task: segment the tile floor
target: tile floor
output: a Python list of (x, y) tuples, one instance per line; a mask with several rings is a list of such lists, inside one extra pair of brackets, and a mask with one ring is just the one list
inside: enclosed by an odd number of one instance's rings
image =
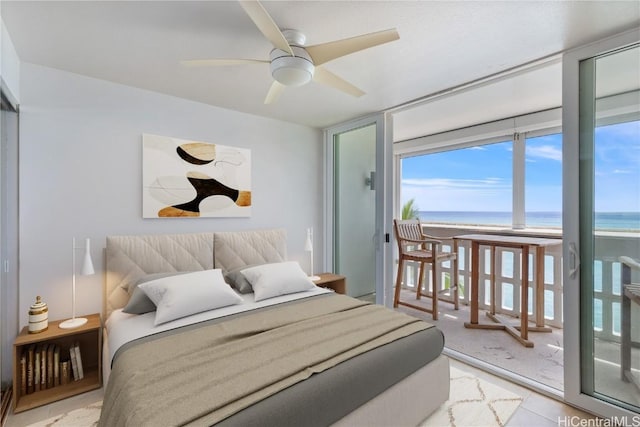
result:
[[(451, 359), (451, 366), (471, 373), (483, 379), (513, 392), (523, 397), (523, 402), (507, 423), (505, 427), (555, 427), (559, 426), (558, 419), (566, 417), (579, 417), (575, 420), (596, 418), (591, 415), (552, 399), (461, 362)], [(37, 408), (18, 414), (10, 414), (4, 427), (24, 427), (28, 425), (87, 405), (102, 399), (104, 390), (100, 389)]]
[(16, 414), (10, 413), (3, 427), (25, 427), (31, 424), (83, 407), (100, 400), (103, 398), (103, 388), (85, 393), (56, 402)]
[[(464, 322), (470, 320), (469, 307), (461, 302), (459, 310), (455, 310), (453, 304), (443, 302), (439, 303), (439, 321), (433, 321), (431, 314), (400, 305), (396, 310), (424, 320), (437, 326), (444, 334), (447, 348), (514, 373), (560, 391), (564, 389), (564, 374), (563, 329), (553, 328), (551, 333), (530, 333), (529, 337), (535, 344), (533, 348), (527, 348), (521, 345), (503, 330), (486, 330), (468, 329), (463, 326)], [(600, 393), (640, 407), (640, 394), (632, 383), (620, 381), (620, 368), (621, 348), (619, 343), (596, 339), (594, 343), (595, 359), (595, 383)], [(413, 291), (402, 290), (401, 300), (430, 309), (431, 299), (426, 297), (416, 302)], [(640, 368), (640, 348), (632, 349), (632, 363), (636, 376)], [(481, 310), (480, 322), (490, 322)], [(512, 324), (519, 324), (519, 319), (510, 319)], [(507, 316), (502, 316), (502, 320), (509, 320)]]

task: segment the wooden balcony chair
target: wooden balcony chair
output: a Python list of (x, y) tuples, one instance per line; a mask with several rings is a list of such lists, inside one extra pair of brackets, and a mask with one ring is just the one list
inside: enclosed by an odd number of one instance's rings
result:
[(625, 256), (618, 258), (622, 265), (622, 290), (621, 313), (621, 377), (624, 382), (631, 382), (640, 391), (640, 380), (631, 372), (632, 348), (636, 348), (640, 346), (640, 342), (632, 341), (632, 325), (637, 327), (637, 323), (632, 323), (632, 303), (640, 307), (640, 283), (632, 283), (632, 271), (640, 272), (640, 263), (629, 257)]
[[(394, 222), (394, 231), (399, 250), (399, 259), (397, 276), (395, 288), (394, 306), (403, 305), (432, 314), (433, 320), (438, 320), (438, 294), (448, 290), (437, 290), (438, 265), (442, 262), (456, 260), (456, 254), (451, 252), (441, 252), (442, 241), (435, 237), (424, 234), (420, 220), (416, 219), (410, 220), (395, 220)], [(432, 298), (432, 308), (428, 309), (421, 306), (405, 302), (400, 300), (400, 291), (403, 278), (404, 261), (412, 261), (420, 263), (419, 276), (416, 292), (416, 299), (419, 300), (424, 294), (422, 290), (425, 268), (425, 264), (431, 264), (431, 278), (432, 288), (430, 297)], [(458, 310), (458, 298), (457, 271), (451, 275), (451, 282), (450, 287), (453, 291), (455, 309)]]

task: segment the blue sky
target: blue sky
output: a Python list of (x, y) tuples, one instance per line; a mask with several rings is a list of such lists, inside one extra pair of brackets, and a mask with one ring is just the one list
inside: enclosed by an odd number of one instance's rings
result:
[[(512, 142), (508, 141), (488, 145), (408, 158), (402, 160), (402, 204), (413, 197), (419, 210), (428, 211), (493, 211), (510, 212), (512, 208)], [(596, 212), (640, 212), (640, 122), (636, 121), (598, 128), (596, 134), (595, 164), (596, 168)], [(562, 208), (562, 153), (561, 134), (528, 139), (526, 144), (525, 209), (529, 212), (559, 212)]]

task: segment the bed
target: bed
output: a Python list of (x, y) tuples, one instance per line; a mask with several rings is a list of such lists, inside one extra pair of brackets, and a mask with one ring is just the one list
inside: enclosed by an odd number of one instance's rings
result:
[[(449, 397), (449, 363), (441, 353), (444, 343), (442, 332), (432, 325), (391, 310), (307, 284), (300, 288), (302, 269), (287, 260), (285, 230), (258, 230), (252, 231), (107, 237), (105, 286), (103, 371), (106, 387), (100, 425), (111, 425), (324, 426), (416, 426)], [(145, 293), (158, 308), (127, 313)], [(200, 285), (206, 279), (207, 283), (224, 281), (215, 291)], [(212, 300), (223, 301), (220, 307), (209, 308)]]

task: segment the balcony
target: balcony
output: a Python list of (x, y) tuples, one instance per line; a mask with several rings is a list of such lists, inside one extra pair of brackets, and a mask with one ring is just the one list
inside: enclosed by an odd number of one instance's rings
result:
[[(445, 344), (447, 348), (496, 366), (560, 391), (564, 389), (563, 324), (562, 249), (560, 245), (547, 248), (545, 255), (544, 300), (545, 325), (553, 327), (551, 333), (529, 333), (529, 339), (535, 343), (534, 348), (525, 348), (504, 331), (467, 329), (462, 324), (469, 319), (470, 243), (461, 241), (459, 255), (460, 310), (454, 310), (453, 305), (441, 301), (439, 305), (440, 319), (433, 322), (431, 315), (401, 305), (397, 310), (422, 318), (437, 325), (445, 334)], [(595, 380), (600, 392), (640, 407), (640, 393), (629, 383), (621, 381), (620, 372), (621, 265), (619, 258), (638, 246), (639, 233), (602, 232), (597, 234), (597, 250), (594, 271), (596, 294), (594, 301), (595, 361)], [(496, 286), (496, 313), (503, 319), (511, 322), (515, 325), (519, 323), (521, 254), (519, 249), (497, 248), (494, 262)], [(511, 234), (541, 237), (561, 237), (560, 230), (536, 230), (516, 231), (490, 227), (476, 227), (428, 225), (425, 229), (425, 233), (445, 238), (461, 234), (478, 233)], [(479, 301), (481, 321), (485, 321), (484, 311), (490, 307), (490, 250), (481, 247)], [(415, 287), (417, 283), (418, 265), (407, 263), (401, 299), (415, 303)], [(535, 298), (532, 267), (535, 263), (534, 254), (529, 254), (529, 315), (531, 321), (535, 321)], [(443, 263), (436, 289), (448, 289), (452, 274), (452, 263)], [(633, 348), (632, 371), (636, 376), (640, 375), (640, 349)], [(452, 302), (452, 295), (445, 291), (439, 299)], [(429, 288), (430, 272), (425, 274), (425, 288)], [(431, 300), (425, 298), (419, 303), (427, 307)], [(633, 340), (640, 341), (636, 328)], [(451, 245), (444, 244), (444, 250), (451, 250)]]

